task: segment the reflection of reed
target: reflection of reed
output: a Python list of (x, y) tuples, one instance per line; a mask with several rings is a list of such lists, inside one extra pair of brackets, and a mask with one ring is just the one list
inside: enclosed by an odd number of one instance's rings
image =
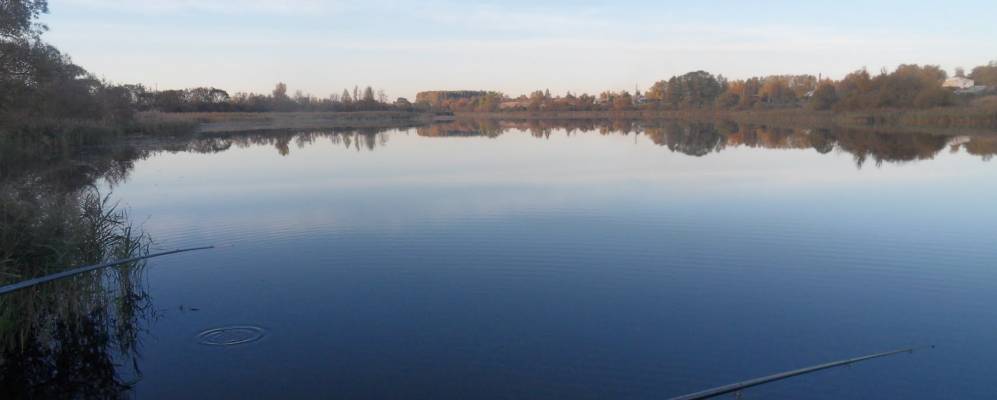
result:
[[(142, 284), (142, 262), (90, 272), (60, 281), (36, 286), (0, 297), (0, 398), (112, 398), (119, 397), (140, 374), (137, 362), (140, 335), (144, 321), (152, 316), (151, 302)], [(148, 252), (148, 238), (133, 231), (124, 212), (117, 209), (91, 186), (70, 190), (28, 179), (28, 183), (3, 182), (0, 193), (0, 282), (7, 283), (57, 272), (64, 267), (102, 262), (106, 260), (136, 256)], [(130, 359), (127, 368), (121, 369), (116, 364), (123, 359)], [(123, 372), (130, 369), (129, 378)]]
[(480, 136), (487, 137), (497, 137), (503, 133), (504, 129), (500, 127), (497, 120), (459, 120), (448, 123), (434, 124), (417, 127), (416, 129), (418, 136), (429, 137)]
[(312, 145), (319, 139), (327, 138), (330, 142), (336, 145), (341, 145), (349, 149), (373, 151), (376, 147), (386, 145), (389, 137), (385, 134), (390, 128), (344, 128), (310, 131), (256, 131), (236, 133), (212, 134), (193, 139), (180, 146), (172, 146), (168, 151), (178, 152), (187, 151), (201, 153), (212, 153), (225, 151), (233, 147), (240, 148), (265, 145), (275, 147), (280, 155), (290, 155), (292, 142), (299, 149)]
[[(967, 153), (980, 156), (987, 160), (992, 159), (997, 152), (997, 137), (992, 137), (988, 138), (973, 138), (966, 142), (961, 144), (960, 146), (966, 149)], [(954, 147), (952, 151), (958, 151), (958, 147)]]

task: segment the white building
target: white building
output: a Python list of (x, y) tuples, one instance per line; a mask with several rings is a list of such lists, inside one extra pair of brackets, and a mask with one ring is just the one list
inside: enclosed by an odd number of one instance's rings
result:
[(960, 90), (968, 89), (974, 87), (975, 83), (973, 80), (961, 77), (953, 77), (945, 80), (942, 86), (946, 88), (950, 88)]

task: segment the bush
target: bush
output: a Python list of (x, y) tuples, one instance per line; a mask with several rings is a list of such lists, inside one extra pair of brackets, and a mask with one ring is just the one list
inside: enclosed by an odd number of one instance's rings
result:
[(716, 103), (717, 107), (721, 109), (731, 109), (735, 107), (739, 104), (740, 100), (740, 96), (734, 93), (728, 92), (723, 93), (717, 98)]
[(814, 110), (830, 110), (838, 100), (837, 92), (834, 86), (829, 83), (823, 83), (814, 92), (810, 100), (809, 107)]
[(946, 89), (938, 87), (930, 87), (921, 91), (915, 98), (913, 102), (914, 107), (919, 108), (928, 108), (952, 105), (954, 101), (954, 94), (950, 91)]

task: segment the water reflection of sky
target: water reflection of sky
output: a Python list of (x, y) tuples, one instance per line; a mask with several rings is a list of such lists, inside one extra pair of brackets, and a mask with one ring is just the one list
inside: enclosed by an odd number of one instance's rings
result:
[[(546, 139), (515, 131), (495, 137), (423, 137), (412, 131), (386, 133), (387, 142), (368, 152), (321, 139), (282, 155), (271, 145), (248, 146), (210, 154), (162, 153), (141, 161), (115, 193), (162, 247), (207, 244), (232, 245), (213, 252), (156, 261), (149, 269), (156, 305), (167, 310), (146, 345), (145, 378), (136, 391), (142, 396), (166, 393), (185, 371), (186, 390), (203, 395), (315, 394), (350, 397), (644, 397), (672, 394), (830, 360), (914, 344), (939, 344), (939, 350), (778, 384), (748, 393), (771, 397), (852, 398), (862, 394), (902, 398), (977, 397), (990, 390), (985, 361), (997, 356), (987, 337), (997, 328), (992, 267), (997, 236), (993, 165), (965, 152), (944, 150), (927, 160), (858, 166), (849, 152), (731, 147), (699, 158), (668, 150), (642, 135), (554, 132)], [(234, 350), (202, 349), (189, 342), (199, 331), (225, 325), (254, 324), (269, 329), (265, 340)], [(179, 305), (199, 307), (199, 312), (177, 312)]]
[[(652, 208), (671, 203), (695, 203), (720, 204), (746, 200), (778, 203), (809, 199), (846, 208), (862, 203), (891, 201), (895, 204), (886, 211), (895, 210), (903, 215), (919, 205), (945, 204), (954, 190), (984, 192), (968, 199), (964, 207), (985, 206), (987, 183), (995, 173), (990, 163), (962, 152), (942, 151), (931, 160), (856, 166), (851, 154), (839, 150), (822, 155), (811, 149), (730, 148), (704, 157), (692, 157), (655, 146), (643, 135), (554, 134), (545, 140), (516, 132), (495, 138), (426, 138), (403, 132), (388, 133), (390, 143), (373, 151), (356, 151), (322, 141), (291, 150), (290, 156), (282, 156), (270, 146), (255, 146), (208, 154), (179, 153), (158, 155), (140, 162), (126, 184), (116, 189), (116, 194), (130, 206), (149, 209), (150, 223), (244, 215), (249, 209), (257, 211), (256, 218), (242, 222), (263, 227), (289, 223), (288, 218), (312, 207), (346, 211), (305, 217), (305, 222), (323, 218), (369, 223), (415, 215), (499, 214), (524, 209), (550, 208), (561, 209), (601, 207)], [(867, 190), (876, 192), (876, 198), (866, 197)]]

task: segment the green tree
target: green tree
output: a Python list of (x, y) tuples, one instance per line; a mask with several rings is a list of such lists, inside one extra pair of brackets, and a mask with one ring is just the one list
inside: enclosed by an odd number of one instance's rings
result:
[(913, 106), (919, 108), (926, 108), (948, 106), (954, 104), (954, 93), (950, 90), (940, 87), (930, 87), (920, 91), (914, 99), (913, 102)]
[(646, 96), (648, 100), (659, 102), (663, 102), (667, 97), (668, 81), (656, 81), (648, 90)]
[(47, 0), (0, 0), (0, 37), (5, 41), (18, 41), (36, 38), (48, 28), (46, 26), (36, 22), (41, 15), (48, 12)]
[(810, 99), (809, 106), (811, 109), (820, 111), (823, 110), (830, 110), (838, 100), (837, 92), (834, 85), (830, 82), (822, 82), (814, 91)]
[(835, 110), (853, 110), (873, 107), (874, 100), (873, 95), (874, 84), (870, 75), (865, 68), (851, 73), (847, 75), (840, 81), (836, 84), (836, 92), (841, 100), (834, 106)]
[(977, 85), (992, 86), (997, 86), (997, 61), (991, 61), (988, 65), (980, 66), (974, 68), (969, 75), (970, 78), (974, 80)]
[(765, 79), (759, 92), (761, 97), (764, 102), (770, 105), (781, 106), (793, 104), (796, 102), (796, 94), (790, 86), (789, 81), (783, 77), (770, 77)]
[(878, 90), (877, 107), (893, 107), (904, 108), (914, 106), (915, 99), (923, 92), (939, 88), (947, 76), (946, 72), (937, 66), (901, 65), (893, 73), (880, 75), (876, 79)]
[(613, 97), (612, 106), (613, 110), (618, 111), (625, 111), (634, 109), (633, 99), (632, 95), (625, 91)]
[(287, 89), (287, 85), (282, 82), (278, 82), (272, 92), (272, 96), (273, 96), (275, 100), (288, 100)]
[(536, 90), (530, 94), (529, 99), (529, 103), (527, 109), (531, 111), (536, 111), (545, 108), (546, 104), (546, 97), (544, 91)]
[(740, 96), (737, 94), (730, 91), (726, 91), (717, 98), (716, 103), (717, 107), (721, 109), (731, 109), (737, 106), (740, 101)]
[(704, 71), (696, 71), (669, 79), (665, 92), (665, 96), (664, 100), (676, 108), (680, 107), (699, 108), (708, 105), (713, 105), (715, 101), (724, 90), (724, 85), (721, 80), (709, 73)]
[(479, 98), (477, 109), (476, 111), (485, 112), (491, 112), (498, 111), (504, 96), (500, 93), (496, 92), (489, 92), (483, 96)]

